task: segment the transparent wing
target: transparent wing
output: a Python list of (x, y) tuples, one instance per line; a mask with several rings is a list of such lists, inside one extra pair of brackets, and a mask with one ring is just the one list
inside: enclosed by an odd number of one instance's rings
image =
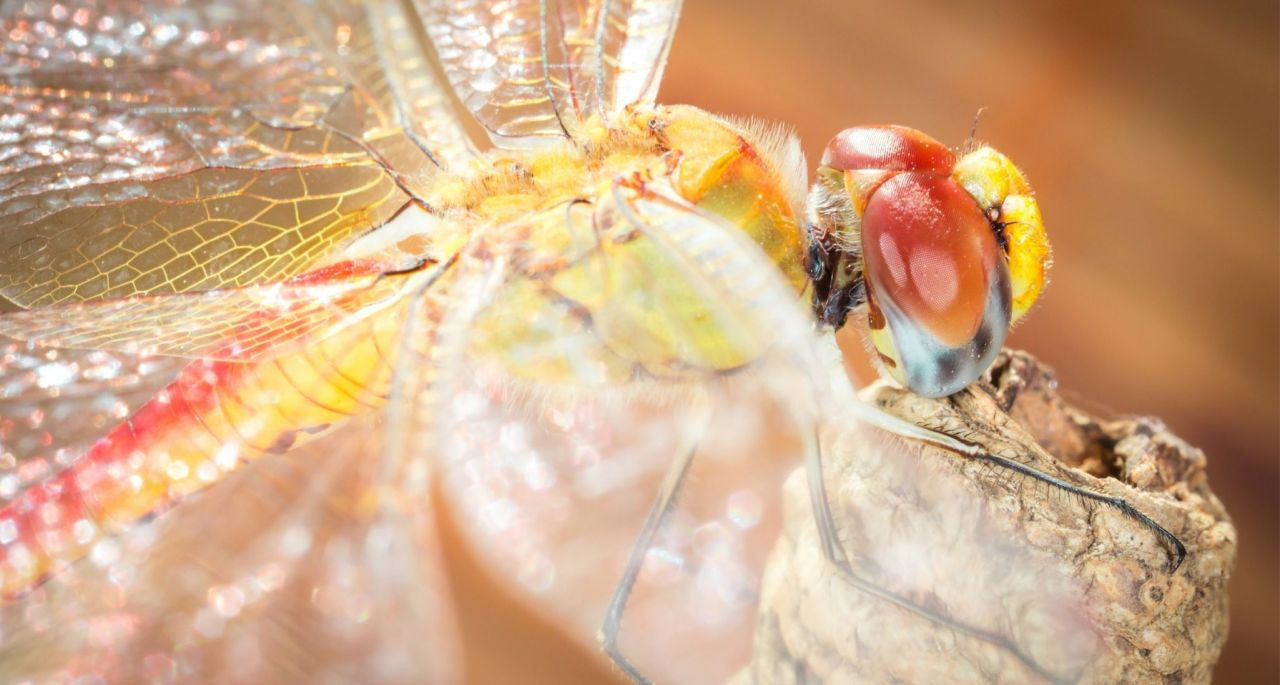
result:
[(460, 99), (488, 131), (499, 146), (524, 146), (577, 133), (579, 122), (594, 114), (608, 115), (633, 102), (654, 98), (680, 9), (680, 0), (519, 0), (501, 3), (456, 2), (451, 0), (413, 0), (441, 62)]
[(177, 375), (185, 360), (91, 350), (48, 349), (11, 341), (0, 346), (0, 505), (9, 503), (29, 486), (43, 481), (73, 463), (83, 453), (87, 446), (146, 402)]
[[(871, 483), (909, 499), (934, 492), (913, 478), (956, 478), (955, 472), (912, 470), (918, 453), (896, 440), (887, 440), (839, 403), (857, 400), (837, 394), (828, 381), (843, 368), (819, 353), (800, 297), (783, 282), (775, 266), (737, 228), (689, 206), (659, 182), (639, 187), (620, 182), (611, 195), (532, 219), (524, 231), (512, 230), (511, 272), (430, 358), (409, 366), (433, 370), (415, 385), (426, 403), (403, 422), (407, 443), (437, 455), (445, 497), (468, 539), (497, 576), (584, 643), (592, 646), (659, 492), (673, 488), (679, 493), (652, 541), (640, 552), (635, 586), (623, 613), (619, 646), (641, 673), (657, 682), (723, 682), (750, 663), (758, 607), (777, 584), (764, 582), (766, 556), (778, 540), (782, 518), (810, 516), (801, 475), (783, 507), (783, 483), (811, 451), (818, 430), (832, 457), (864, 444), (881, 455)], [(867, 517), (868, 530), (842, 529), (872, 581), (925, 607), (936, 607), (930, 575), (883, 574), (877, 564), (905, 549), (936, 555), (929, 570), (963, 580), (974, 553), (1035, 575), (1036, 557), (1012, 553), (984, 519), (987, 503), (970, 495), (948, 500), (950, 527), (936, 529), (937, 518), (922, 518), (914, 528)], [(1024, 626), (996, 607), (1017, 606), (1038, 589), (985, 585), (965, 603), (948, 605), (958, 622), (1025, 639)], [(972, 639), (955, 625), (926, 621), (915, 624), (915, 639), (902, 641), (923, 658), (938, 639)], [(803, 542), (818, 584), (843, 582), (815, 539)], [(828, 488), (858, 487), (847, 472), (831, 469)], [(872, 611), (916, 615), (869, 594)], [(937, 542), (939, 536), (974, 543), (959, 554)], [(1055, 593), (1047, 603), (1056, 609), (1076, 596)], [(693, 459), (684, 481), (673, 480), (686, 456)], [(1060, 639), (1056, 624), (1035, 637)], [(542, 255), (537, 245), (569, 246)]]
[[(164, 428), (137, 411), (126, 424), (136, 447), (121, 468), (103, 474), (145, 492), (159, 485), (171, 488), (147, 517), (127, 518), (105, 504), (110, 485), (84, 495), (85, 508), (72, 510), (45, 481), (24, 484), (18, 509), (5, 509), (0, 521), (6, 573), (19, 568), (21, 544), (37, 544), (52, 557), (58, 545), (85, 546), (82, 556), (62, 556), (43, 583), (26, 588), (0, 608), (0, 672), (4, 680), (67, 681), (93, 677), (116, 683), (168, 677), (176, 682), (451, 682), (457, 679), (454, 636), (438, 561), (431, 509), (431, 477), (425, 455), (404, 450), (390, 417), (412, 410), (414, 398), (388, 392), (404, 350), (429, 355), (441, 320), (475, 308), (477, 275), (491, 273), (492, 265), (470, 253), (462, 267), (439, 274), (424, 274), (388, 310), (330, 336), (314, 335), (289, 355), (254, 364), (226, 364), (198, 358), (149, 403), (185, 407), (179, 429)], [(206, 482), (191, 488), (183, 479), (155, 482), (155, 467), (198, 458), (182, 471)], [(283, 417), (289, 440), (252, 437)], [(58, 515), (51, 519), (43, 502), (57, 502)], [(93, 433), (88, 427), (70, 425), (66, 432)], [(168, 430), (159, 445), (146, 441)], [(14, 526), (14, 511), (27, 523)]]
[(422, 67), (426, 59), (394, 2), (253, 3), (170, 0), (149, 4), (105, 0), (98, 2), (14, 2), (0, 8), (0, 29), (6, 36), (0, 62), (0, 245), (10, 257), (0, 264), (0, 296), (26, 308), (61, 302), (252, 285), (293, 276), (345, 241), (386, 221), (425, 187), (436, 169), (465, 159), (470, 153), (441, 88)]
[[(619, 186), (614, 196), (545, 214), (512, 231), (511, 270), (471, 318), (452, 328), (454, 336), (428, 361), (409, 366), (436, 370), (417, 384), (429, 403), (405, 425), (409, 443), (439, 458), (443, 488), (469, 540), (500, 577), (578, 637), (591, 644), (665, 470), (690, 450), (697, 450), (693, 471), (667, 528), (650, 552), (623, 627), (623, 646), (657, 682), (717, 682), (732, 674), (748, 657), (760, 570), (776, 531), (780, 484), (801, 454), (799, 432), (788, 414), (785, 386), (804, 393), (803, 357), (808, 333), (799, 298), (739, 232), (665, 194)], [(570, 246), (543, 254), (537, 245)], [(726, 298), (726, 278), (735, 283)]]
[(42, 308), (0, 315), (0, 335), (46, 347), (111, 351), (145, 355), (172, 355), (214, 360), (257, 361), (290, 349), (292, 343), (331, 335), (397, 304), (409, 280), (406, 273), (395, 273), (397, 265), (372, 262), (343, 262), (276, 284), (195, 293), (128, 298)]
[(383, 434), (379, 417), (367, 414), (282, 455), (252, 464), (215, 487), (149, 523), (95, 544), (91, 556), (0, 610), (5, 639), (0, 644), (0, 673), (6, 681), (75, 682), (84, 679), (112, 682), (246, 683), (343, 682), (377, 683), (452, 682), (457, 678), (456, 642), (432, 529), (430, 491), (411, 489), (391, 479), (382, 457)]
[[(335, 264), (280, 284), (224, 291), (132, 298), (43, 308), (0, 315), (0, 340), (5, 340), (0, 365), (0, 440), (4, 452), (0, 468), (0, 500), (8, 501), (76, 463), (93, 443), (155, 397), (193, 360), (211, 374), (219, 362), (260, 363), (311, 347), (384, 315), (403, 301), (413, 276), (409, 273), (383, 274), (395, 265), (366, 260)], [(305, 367), (299, 378), (306, 378), (311, 370)], [(187, 376), (203, 376), (187, 368)]]
[[(1093, 572), (1063, 561), (1064, 530), (1089, 525), (1077, 517), (1064, 517), (1059, 495), (950, 452), (915, 442), (857, 419), (867, 410), (848, 411), (858, 399), (837, 387), (833, 397), (849, 404), (829, 414), (822, 432), (825, 494), (841, 549), (858, 581), (876, 592), (848, 581), (822, 553), (824, 545), (804, 472), (792, 473), (784, 487), (784, 529), (768, 563), (761, 594), (753, 659), (734, 682), (740, 684), (777, 682), (800, 670), (819, 682), (924, 682), (1063, 683), (1088, 681), (1089, 666), (1106, 655), (1090, 613), (1104, 593), (1095, 593)], [(953, 431), (1031, 463), (1053, 464), (1031, 437), (1011, 445), (1008, 435), (1018, 435), (985, 390), (968, 391), (947, 401), (929, 400), (881, 386), (872, 397), (907, 412), (912, 421)], [(974, 432), (974, 416), (1002, 424), (1005, 438)], [(842, 373), (840, 354), (831, 340), (830, 369)]]

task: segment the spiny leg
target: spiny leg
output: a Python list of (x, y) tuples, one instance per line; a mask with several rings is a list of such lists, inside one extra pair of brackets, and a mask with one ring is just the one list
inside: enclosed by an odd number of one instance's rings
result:
[(1186, 551), (1184, 544), (1173, 534), (1121, 497), (1105, 495), (1073, 484), (1011, 459), (992, 454), (980, 447), (944, 433), (920, 426), (873, 406), (861, 403), (854, 403), (849, 407), (856, 416), (867, 423), (897, 435), (916, 440), (1028, 477), (1081, 498), (1110, 506), (1152, 531), (1170, 552), (1170, 573), (1175, 572), (1185, 559)]
[(1123, 498), (1105, 495), (1072, 484), (1044, 473), (1034, 468), (1010, 459), (978, 450), (965, 456), (1002, 467), (1045, 483), (1082, 498), (1104, 504), (1115, 508), (1123, 514), (1137, 521), (1157, 534), (1160, 538), (1171, 550), (1170, 573), (1175, 572), (1186, 558), (1186, 547), (1176, 536), (1143, 513)]
[[(1050, 682), (1070, 682), (1047, 671), (1005, 637), (984, 629), (968, 625), (926, 608), (859, 576), (853, 567), (839, 539), (837, 528), (826, 491), (817, 422), (810, 417), (797, 416), (805, 441), (805, 467), (811, 503), (824, 555), (846, 582), (863, 592), (884, 600), (928, 620), (982, 640), (1010, 653), (1030, 669)], [(812, 430), (804, 429), (806, 419)]]
[(699, 403), (701, 410), (695, 419), (700, 422), (697, 432), (686, 449), (680, 451), (665, 475), (659, 491), (632, 548), (624, 571), (613, 593), (597, 638), (607, 655), (626, 676), (639, 685), (650, 685), (651, 681), (640, 672), (621, 652), (617, 645), (623, 614), (648, 552), (674, 506), (710, 417), (704, 403)]

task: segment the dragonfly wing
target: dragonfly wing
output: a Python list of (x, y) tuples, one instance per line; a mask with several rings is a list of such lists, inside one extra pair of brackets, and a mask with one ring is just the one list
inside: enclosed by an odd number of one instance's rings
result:
[[(865, 414), (848, 411), (857, 398), (832, 380), (845, 378), (840, 358), (818, 345), (802, 301), (763, 252), (736, 227), (691, 206), (661, 184), (620, 181), (607, 196), (532, 220), (521, 249), (512, 252), (511, 272), (446, 344), (436, 345), (431, 362), (412, 365), (435, 370), (418, 384), (431, 406), (404, 433), (424, 451), (437, 455), (443, 491), (467, 539), (498, 577), (588, 646), (593, 644), (637, 538), (673, 464), (692, 453), (693, 463), (661, 530), (642, 556), (636, 585), (623, 616), (620, 648), (645, 676), (661, 682), (724, 682), (749, 662), (767, 556), (786, 519), (811, 520), (802, 474), (783, 499), (783, 484), (819, 441), (832, 459), (858, 447), (878, 456), (871, 473), (827, 472), (827, 488), (882, 487), (907, 499), (963, 490), (954, 471), (917, 469), (918, 451), (862, 422)], [(864, 519), (868, 529), (841, 529), (839, 535), (858, 555), (855, 566), (871, 583), (930, 607), (937, 577), (963, 579), (976, 554), (1036, 575), (1037, 559), (1013, 549), (989, 522), (988, 503), (968, 495), (946, 499), (948, 526), (896, 522), (892, 510)], [(922, 620), (915, 646), (935, 644), (937, 634), (959, 635), (962, 624), (1021, 641), (1026, 626), (1009, 626), (994, 607), (1031, 602), (1074, 611), (1077, 596), (1066, 590), (1034, 599), (1035, 587), (991, 585), (966, 603), (951, 605), (953, 624)], [(829, 583), (841, 582), (817, 540), (806, 540), (803, 554)], [(923, 573), (900, 572), (901, 554), (922, 554), (929, 563)], [(879, 611), (900, 612), (901, 608), (868, 594)]]
[[(579, 73), (576, 82), (582, 82), (581, 91), (596, 93), (595, 98), (606, 112), (615, 112), (634, 102), (651, 101), (656, 97), (674, 35), (680, 9), (680, 0), (627, 0), (603, 2), (591, 7), (596, 14), (596, 39), (593, 44), (597, 55), (592, 64), (594, 73)], [(592, 91), (591, 81), (594, 77), (596, 88)]]
[(441, 63), (460, 99), (485, 127), (496, 145), (521, 147), (574, 135), (580, 121), (593, 114), (610, 114), (633, 102), (654, 98), (680, 9), (680, 0), (587, 0), (520, 0), (498, 4), (459, 2), (448, 0), (414, 0)]
[(0, 610), (5, 639), (0, 646), (0, 670), (6, 681), (69, 682), (91, 677), (108, 682), (150, 681), (224, 683), (358, 682), (363, 683), (452, 682), (458, 677), (455, 636), (433, 531), (429, 491), (410, 490), (386, 478), (381, 417), (366, 414), (283, 454), (253, 463), (220, 484), (149, 523), (96, 544), (90, 556)]
[(420, 272), (397, 273), (395, 264), (371, 262), (343, 262), (276, 284), (205, 292), (148, 296), (46, 307), (0, 315), (0, 335), (44, 347), (101, 350), (147, 355), (169, 355), (214, 360), (255, 362), (281, 353), (303, 340), (312, 341), (338, 332), (394, 305), (412, 284), (440, 271), (443, 266), (426, 267)]
[(307, 11), (311, 4), (293, 6), (304, 14), (292, 20), (300, 21), (317, 46), (326, 46), (329, 59), (348, 87), (343, 96), (325, 116), (322, 122), (364, 147), (374, 157), (389, 167), (399, 183), (416, 196), (425, 191), (436, 168), (456, 168), (465, 164), (475, 153), (450, 100), (447, 86), (432, 77), (430, 58), (411, 13), (401, 0), (323, 0), (317, 4), (322, 12)]
[[(388, 338), (376, 382), (348, 375), (342, 359), (353, 342), (309, 346), (299, 354), (320, 373), (339, 374), (331, 390), (359, 395), (363, 409), (324, 420), (328, 427), (304, 423), (292, 440), (264, 452), (238, 432), (258, 417), (275, 412), (296, 416), (305, 407), (285, 405), (290, 392), (317, 386), (300, 365), (293, 364), (288, 386), (254, 397), (228, 386), (217, 394), (226, 416), (215, 426), (212, 411), (167, 448), (175, 453), (203, 449), (211, 465), (225, 453), (243, 456), (203, 488), (166, 499), (174, 507), (143, 520), (102, 520), (103, 530), (87, 530), (88, 554), (61, 565), (46, 580), (0, 608), (0, 672), (5, 680), (72, 680), (93, 675), (115, 683), (170, 676), (180, 682), (297, 682), (336, 678), (340, 682), (451, 682), (456, 680), (455, 638), (437, 558), (428, 454), (404, 449), (402, 419), (420, 408), (414, 397), (385, 389), (387, 374), (394, 389), (432, 368), (411, 363), (428, 357), (445, 324), (472, 312), (504, 262), (470, 249), (463, 252), (448, 271), (422, 279), (396, 299), (393, 314), (354, 332), (362, 337)], [(252, 373), (259, 384), (267, 381), (272, 369), (261, 367)], [(6, 549), (12, 566), (16, 549)], [(226, 425), (236, 415), (243, 423)]]
[(217, 289), (285, 279), (302, 271), (342, 243), (391, 219), (429, 180), (434, 170), (469, 156), (462, 131), (445, 102), (443, 87), (417, 66), (424, 58), (404, 35), (403, 22), (356, 3), (167, 2), (158, 3), (10, 3), (0, 21), (7, 40), (0, 57), (0, 134), (5, 149), (0, 157), (0, 248), (12, 257), (0, 263), (0, 296), (24, 308), (80, 300)]
[(30, 486), (69, 466), (89, 445), (147, 401), (174, 378), (187, 360), (88, 350), (44, 349), (13, 342), (0, 345), (0, 448), (4, 454), (0, 463), (0, 506), (7, 504)]
[[(447, 344), (437, 345), (431, 362), (412, 365), (437, 371), (419, 384), (432, 407), (406, 431), (410, 440), (439, 458), (442, 487), (467, 537), (501, 580), (524, 594), (584, 642), (591, 643), (666, 468), (696, 447), (694, 470), (666, 529), (650, 553), (624, 624), (623, 645), (649, 676), (660, 682), (721, 682), (747, 660), (762, 562), (777, 532), (780, 483), (800, 456), (799, 430), (786, 407), (805, 400), (810, 330), (799, 297), (741, 232), (665, 193), (619, 186), (615, 195), (534, 219), (529, 238), (511, 255), (512, 270)], [(559, 246), (541, 254), (538, 244)]]

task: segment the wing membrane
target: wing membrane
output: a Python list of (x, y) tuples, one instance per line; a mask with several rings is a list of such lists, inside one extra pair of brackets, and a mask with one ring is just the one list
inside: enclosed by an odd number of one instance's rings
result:
[[(395, 393), (385, 405), (387, 376), (433, 372), (433, 366), (401, 363), (400, 352), (414, 352), (412, 361), (429, 360), (441, 326), (474, 310), (481, 293), (476, 281), (497, 282), (501, 263), (465, 253), (445, 276), (421, 279), (379, 331), (357, 331), (357, 336), (400, 341), (383, 347), (377, 383), (347, 375), (332, 379), (346, 394), (361, 389), (366, 406), (344, 417), (329, 416), (329, 428), (309, 426), (292, 445), (280, 443), (265, 453), (242, 443), (240, 429), (267, 413), (298, 415), (285, 396), (315, 384), (292, 365), (291, 386), (250, 393), (224, 388), (216, 394), (222, 415), (210, 413), (174, 442), (149, 447), (153, 456), (204, 449), (206, 458), (220, 462), (224, 451), (245, 457), (223, 465), (232, 472), (214, 484), (168, 498), (175, 510), (140, 520), (98, 520), (87, 556), (60, 566), (47, 581), (0, 609), (0, 671), (5, 679), (68, 680), (91, 676), (125, 682), (152, 677), (154, 668), (200, 682), (288, 682), (333, 679), (343, 682), (453, 682), (457, 678), (452, 628), (440, 573), (431, 512), (431, 476), (424, 452), (402, 449), (402, 432), (388, 429), (386, 415), (411, 415), (417, 398)], [(297, 358), (332, 376), (352, 346), (351, 342), (310, 346)], [(166, 403), (194, 405), (188, 390), (174, 386)], [(273, 370), (263, 367), (252, 373), (258, 385), (269, 382)], [(145, 481), (147, 458), (129, 468)]]
[(760, 569), (776, 528), (779, 485), (801, 452), (786, 407), (813, 386), (796, 358), (804, 357), (808, 331), (798, 298), (753, 244), (732, 227), (652, 188), (618, 187), (615, 196), (536, 218), (530, 232), (560, 230), (570, 235), (546, 242), (562, 259), (539, 254), (534, 240), (513, 255), (513, 269), (448, 345), (437, 345), (433, 362), (412, 365), (435, 371), (410, 393), (427, 398), (432, 408), (406, 427), (407, 443), (440, 459), (442, 485), (469, 539), (512, 587), (529, 595), (584, 642), (593, 643), (609, 597), (666, 469), (690, 449), (697, 449), (694, 471), (665, 532), (654, 546), (628, 610), (623, 645), (648, 677), (664, 682), (722, 682), (747, 659)]
[(629, 1), (518, 0), (504, 3), (479, 3), (444, 0), (414, 0), (442, 64), (462, 101), (488, 130), (497, 145), (524, 146), (577, 133), (580, 121), (593, 114), (609, 115), (638, 100), (652, 99), (656, 92), (679, 11), (679, 0)]
[(88, 350), (39, 349), (26, 344), (10, 343), (0, 346), (0, 504), (7, 503), (32, 484), (40, 482), (69, 465), (82, 454), (85, 448), (147, 401), (175, 377), (186, 360)]
[(326, 52), (350, 89), (323, 119), (324, 123), (341, 132), (390, 167), (399, 182), (416, 195), (422, 195), (435, 168), (461, 165), (475, 153), (459, 122), (444, 87), (435, 80), (422, 40), (400, 0), (321, 0), (321, 12), (312, 14), (302, 22), (318, 46), (333, 46)]
[(389, 219), (407, 199), (377, 164), (361, 162), (351, 164), (253, 171), (229, 169), (208, 169), (130, 189), (128, 196), (71, 206), (27, 223), (20, 218), (0, 238), (15, 257), (0, 264), (0, 292), (13, 301), (28, 306), (163, 293), (190, 292), (279, 280), (295, 274), (356, 234)]
[(11, 5), (0, 22), (7, 39), (0, 59), (0, 165), (0, 249), (20, 257), (0, 263), (0, 295), (25, 308), (72, 301), (241, 286), (292, 277), (343, 242), (385, 221), (428, 184), (434, 170), (471, 154), (440, 89), (426, 71), (407, 75), (424, 57), (403, 35), (404, 15), (374, 14), (387, 8), (337, 1), (322, 4), (168, 1), (148, 4), (106, 1), (99, 3), (34, 2)]
[[(524, 593), (586, 644), (594, 644), (609, 601), (658, 492), (672, 483), (670, 468), (692, 454), (693, 464), (663, 527), (641, 558), (638, 579), (624, 614), (620, 647), (641, 674), (661, 682), (724, 682), (749, 661), (767, 553), (784, 516), (812, 520), (805, 475), (794, 470), (822, 433), (824, 444), (841, 458), (855, 445), (876, 457), (877, 487), (907, 499), (934, 497), (936, 478), (955, 488), (955, 473), (920, 473), (916, 451), (876, 432), (846, 408), (857, 401), (847, 386), (829, 386), (844, 373), (838, 354), (820, 355), (799, 297), (765, 255), (739, 229), (688, 204), (658, 181), (640, 185), (623, 180), (594, 204), (531, 219), (529, 235), (562, 230), (562, 240), (527, 241), (512, 255), (513, 270), (447, 344), (437, 346), (430, 361), (412, 365), (430, 370), (409, 393), (428, 399), (430, 409), (403, 423), (408, 446), (437, 456), (447, 501), (457, 508), (464, 533), (510, 587)], [(1001, 533), (990, 528), (985, 501), (964, 494), (947, 501), (946, 523), (886, 525), (896, 511), (877, 511), (876, 530), (840, 530), (849, 547), (876, 560), (858, 568), (879, 585), (930, 608), (938, 590), (933, 581), (892, 565), (904, 550), (928, 555), (934, 569), (961, 580), (974, 558), (1015, 559), (1022, 569), (1035, 569), (1035, 560), (1000, 549)], [(1006, 635), (1025, 628), (1000, 624), (984, 607), (1026, 603), (1036, 588), (995, 585), (982, 588), (980, 601), (954, 610), (954, 621)], [(820, 582), (843, 583), (817, 539), (806, 539), (796, 555)], [(920, 620), (919, 643), (936, 644), (936, 634), (972, 640), (952, 624)], [(827, 474), (831, 489), (867, 487), (864, 481), (833, 471)], [(1046, 604), (1070, 609), (1075, 595), (1055, 591)], [(903, 611), (888, 601), (868, 600), (869, 612)], [(974, 541), (954, 552), (941, 539)], [(559, 260), (537, 252), (540, 244), (551, 245)], [(1074, 637), (1055, 626), (1049, 641)], [(782, 484), (790, 473), (793, 481), (784, 504)]]
[(597, 25), (595, 71), (597, 82), (598, 100), (607, 112), (615, 111), (635, 101), (652, 101), (656, 95), (671, 43), (680, 8), (680, 0), (614, 0), (599, 3), (591, 8), (598, 16), (593, 18)]
[(60, 682), (93, 677), (110, 682), (136, 682), (172, 674), (180, 682), (233, 683), (283, 683), (332, 680), (364, 683), (451, 682), (456, 679), (456, 644), (432, 530), (430, 494), (390, 480), (380, 456), (383, 445), (380, 419), (373, 415), (356, 419), (289, 452), (253, 464), (174, 511), (120, 536), (100, 542), (92, 555), (0, 611), (5, 640), (0, 645), (0, 671), (6, 681)]
[(348, 263), (330, 271), (342, 272), (343, 278), (320, 278), (310, 275), (284, 283), (229, 290), (111, 300), (36, 309), (0, 316), (0, 335), (47, 347), (103, 350), (146, 355), (160, 354), (234, 361), (255, 361), (280, 352), (295, 341), (331, 334), (382, 311), (402, 297), (411, 280), (406, 273), (384, 276), (376, 270), (383, 265), (358, 265), (353, 270)]

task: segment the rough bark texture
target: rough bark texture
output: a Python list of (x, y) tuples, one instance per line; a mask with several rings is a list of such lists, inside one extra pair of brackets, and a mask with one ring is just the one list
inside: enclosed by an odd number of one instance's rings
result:
[(1170, 551), (1151, 530), (1111, 506), (1088, 503), (1042, 482), (945, 451), (872, 434), (870, 428), (833, 430), (823, 436), (828, 492), (842, 544), (859, 575), (950, 622), (949, 626), (859, 590), (840, 579), (822, 555), (803, 473), (794, 473), (786, 485), (785, 531), (773, 551), (764, 580), (752, 663), (738, 675), (737, 683), (953, 682), (1207, 683), (1227, 635), (1227, 580), (1234, 562), (1236, 533), (1222, 505), (1208, 488), (1203, 453), (1175, 436), (1156, 418), (1099, 419), (1064, 402), (1049, 371), (1025, 353), (1004, 353), (980, 384), (948, 399), (923, 399), (882, 383), (864, 391), (864, 399), (904, 418), (948, 433), (1076, 485), (1124, 499), (1180, 538), (1188, 550), (1185, 562), (1172, 573)]

